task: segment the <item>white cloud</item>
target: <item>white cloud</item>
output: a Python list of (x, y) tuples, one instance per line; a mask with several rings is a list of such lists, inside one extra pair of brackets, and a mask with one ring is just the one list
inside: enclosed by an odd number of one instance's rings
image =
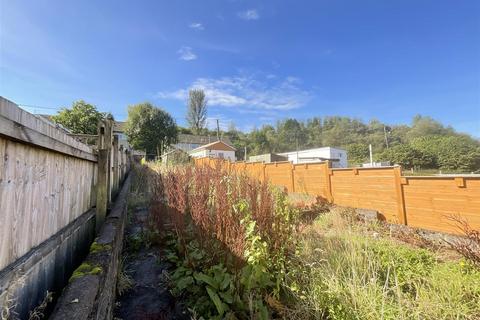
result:
[(201, 31), (205, 29), (202, 23), (196, 22), (189, 24), (189, 26), (190, 28)]
[(252, 9), (248, 10), (242, 12), (239, 12), (238, 15), (239, 17), (245, 20), (258, 20), (260, 17), (257, 11), (258, 10)]
[(304, 90), (299, 87), (300, 80), (296, 78), (290, 77), (277, 81), (273, 83), (265, 78), (259, 79), (252, 75), (242, 76), (226, 77), (216, 79), (212, 78), (198, 78), (187, 88), (170, 91), (163, 91), (158, 93), (157, 97), (166, 99), (187, 100), (188, 89), (195, 88), (204, 90), (208, 100), (209, 105), (213, 106), (236, 107), (241, 107), (243, 112), (291, 110), (303, 106), (310, 98), (310, 93)]
[(179, 59), (187, 61), (189, 61), (197, 59), (197, 55), (193, 52), (191, 47), (185, 46), (184, 46), (177, 51), (177, 52), (179, 55)]
[(168, 92), (158, 92), (155, 96), (155, 97), (165, 99), (182, 100), (186, 100), (186, 99), (188, 95), (188, 90), (184, 89), (179, 89), (179, 90)]

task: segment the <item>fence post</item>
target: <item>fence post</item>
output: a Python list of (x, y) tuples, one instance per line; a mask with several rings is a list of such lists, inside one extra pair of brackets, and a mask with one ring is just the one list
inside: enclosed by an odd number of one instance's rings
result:
[(107, 212), (108, 200), (108, 169), (108, 149), (99, 149), (98, 152), (98, 168), (97, 172), (98, 176), (97, 178), (96, 201), (96, 232), (98, 233), (100, 229), (103, 224)]
[(329, 166), (329, 161), (325, 161), (324, 166), (324, 171), (326, 182), (326, 192), (327, 200), (331, 203), (335, 202), (334, 201), (331, 184), (331, 172)]
[(291, 192), (295, 192), (295, 180), (294, 173), (295, 167), (293, 163), (291, 165), (291, 171), (290, 169), (291, 175)]
[(117, 193), (119, 185), (119, 138), (116, 134), (113, 138), (113, 146), (112, 150), (113, 156), (113, 162), (112, 166), (113, 172), (113, 193)]
[(113, 126), (113, 119), (109, 118), (108, 117), (105, 121), (105, 126), (104, 147), (107, 151), (108, 155), (107, 164), (108, 169), (107, 176), (108, 181), (107, 182), (107, 191), (108, 203), (111, 203), (112, 199), (112, 160)]
[(393, 170), (394, 170), (395, 185), (396, 191), (397, 211), (397, 215), (398, 221), (402, 224), (407, 225), (407, 219), (405, 206), (405, 202), (402, 183), (401, 180), (401, 168), (400, 166), (396, 166)]

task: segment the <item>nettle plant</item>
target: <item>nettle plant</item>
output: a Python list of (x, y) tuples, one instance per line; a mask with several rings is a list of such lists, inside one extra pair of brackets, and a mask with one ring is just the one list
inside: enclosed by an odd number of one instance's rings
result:
[(268, 319), (282, 294), (282, 287), (287, 271), (286, 263), (288, 255), (294, 252), (296, 245), (294, 235), (298, 227), (298, 212), (288, 204), (286, 194), (263, 182), (217, 168), (203, 167), (175, 167), (161, 172), (156, 178), (154, 192), (153, 221), (163, 221), (156, 224), (156, 228), (162, 228), (166, 221), (158, 217), (167, 215), (169, 223), (172, 227), (167, 237), (167, 257), (176, 267), (171, 276), (173, 294), (184, 298), (194, 313), (207, 319)]

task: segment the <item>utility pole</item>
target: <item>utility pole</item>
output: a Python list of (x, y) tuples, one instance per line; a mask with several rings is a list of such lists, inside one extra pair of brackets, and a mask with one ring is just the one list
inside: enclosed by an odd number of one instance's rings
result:
[(387, 132), (386, 127), (384, 124), (384, 134), (386, 146), (387, 150), (389, 147)]
[(299, 154), (298, 139), (297, 133), (295, 133), (296, 147), (296, 163), (300, 163), (299, 160)]
[(220, 134), (219, 123), (219, 119), (216, 119), (217, 127), (217, 140), (220, 141)]
[(244, 151), (244, 160), (246, 163), (247, 159), (247, 147), (245, 144)]
[(370, 164), (373, 168), (373, 159), (372, 146), (373, 145), (369, 144), (369, 148), (370, 160)]

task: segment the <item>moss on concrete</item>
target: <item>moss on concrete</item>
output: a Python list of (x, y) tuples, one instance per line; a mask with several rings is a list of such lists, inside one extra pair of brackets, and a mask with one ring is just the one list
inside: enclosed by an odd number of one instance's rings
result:
[(76, 279), (86, 275), (97, 275), (102, 273), (103, 269), (99, 266), (93, 266), (87, 263), (82, 263), (73, 273), (69, 280), (70, 282)]
[(110, 250), (112, 249), (111, 245), (105, 244), (100, 244), (95, 241), (91, 244), (90, 249), (90, 253), (95, 253), (103, 251)]

